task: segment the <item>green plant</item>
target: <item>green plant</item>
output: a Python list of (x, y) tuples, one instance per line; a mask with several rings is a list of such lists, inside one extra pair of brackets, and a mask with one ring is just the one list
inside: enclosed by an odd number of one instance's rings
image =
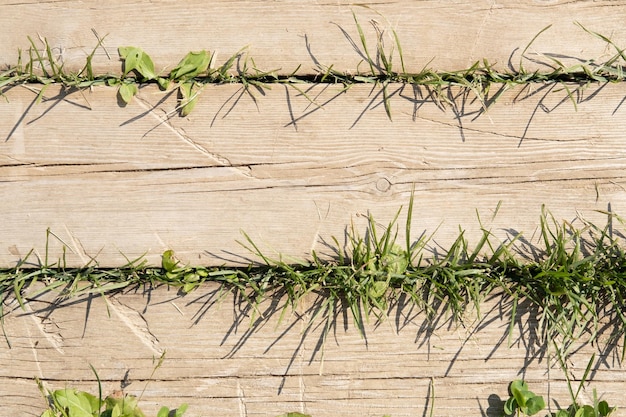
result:
[(510, 383), (509, 390), (510, 396), (506, 401), (504, 405), (504, 415), (507, 416), (518, 415), (516, 416), (524, 415), (533, 416), (545, 408), (545, 402), (542, 396), (538, 396), (528, 389), (528, 385), (523, 380), (515, 380)]
[[(42, 381), (36, 378), (37, 383), (42, 394), (48, 403), (48, 409), (43, 412), (40, 417), (146, 417), (138, 406), (138, 402), (142, 395), (138, 397), (120, 392), (115, 392), (103, 399), (101, 381), (94, 367), (90, 365), (98, 384), (98, 397), (87, 392), (69, 388), (60, 389), (53, 391), (49, 391), (44, 388)], [(182, 417), (188, 408), (187, 404), (183, 404), (176, 409), (172, 410), (164, 406), (158, 411), (156, 417)], [(149, 379), (153, 377), (157, 369), (162, 365), (165, 356), (164, 352), (154, 367)]]
[[(603, 318), (613, 325), (603, 329), (610, 336), (607, 343), (614, 343), (625, 337), (626, 317), (621, 309), (610, 307), (622, 305), (626, 295), (626, 253), (617, 228), (625, 222), (613, 213), (607, 213), (607, 224), (601, 228), (580, 218), (579, 228), (570, 222), (557, 222), (545, 208), (540, 215), (540, 237), (535, 245), (517, 235), (505, 243), (497, 241), (478, 218), (484, 233), (472, 247), (461, 229), (456, 240), (448, 249), (433, 257), (428, 248), (432, 235), (422, 235), (415, 241), (411, 236), (414, 200), (410, 198), (404, 226), (405, 241), (398, 239), (398, 221), (402, 208), (387, 225), (380, 225), (371, 214), (366, 215), (366, 231), (362, 235), (353, 224), (348, 230), (345, 245), (334, 239), (334, 258), (323, 258), (313, 251), (309, 260), (267, 256), (245, 233), (242, 245), (260, 258), (260, 263), (238, 268), (182, 265), (171, 251), (164, 251), (160, 267), (148, 266), (142, 258), (130, 260), (120, 268), (99, 268), (95, 259), (82, 268), (66, 268), (64, 257), (52, 263), (46, 249), (44, 259), (32, 260), (29, 254), (13, 268), (0, 270), (0, 301), (11, 293), (23, 308), (26, 296), (35, 297), (44, 292), (56, 291), (61, 299), (92, 294), (107, 294), (143, 284), (176, 286), (185, 294), (208, 282), (222, 283), (224, 291), (235, 291), (253, 306), (252, 322), (256, 320), (259, 302), (277, 293), (288, 296), (282, 315), (308, 294), (318, 297), (316, 314), (312, 314), (311, 324), (323, 317), (328, 330), (340, 310), (346, 306), (359, 329), (372, 317), (379, 321), (384, 319), (400, 297), (426, 312), (430, 318), (447, 313), (460, 323), (467, 308), (472, 305), (479, 314), (482, 299), (498, 289), (511, 299), (509, 343), (513, 343), (515, 325), (524, 326), (526, 319), (517, 316), (517, 303), (525, 303), (537, 320), (536, 342), (543, 344), (558, 339), (564, 354), (572, 342), (586, 337), (589, 342), (596, 341)], [(58, 238), (52, 231), (48, 231), (46, 240)], [(0, 303), (0, 325), (4, 317)], [(34, 283), (44, 284), (35, 290)], [(535, 259), (525, 258), (530, 253)]]
[[(593, 390), (593, 404), (581, 405), (578, 400), (581, 391), (588, 377), (595, 360), (595, 354), (592, 355), (578, 384), (576, 392), (574, 392), (572, 379), (570, 377), (563, 353), (555, 343), (556, 355), (560, 366), (567, 380), (567, 385), (571, 400), (571, 404), (565, 408), (560, 408), (556, 411), (551, 413), (546, 417), (608, 417), (617, 409), (614, 407), (610, 407), (607, 401), (599, 400), (595, 387)], [(504, 402), (503, 416), (522, 415), (531, 416), (536, 414), (545, 409), (546, 405), (542, 396), (538, 396), (528, 389), (527, 383), (522, 380), (513, 380), (509, 387), (509, 391), (510, 397)]]
[(617, 409), (614, 407), (610, 407), (607, 401), (598, 399), (597, 393), (595, 387), (593, 390), (593, 405), (581, 405), (578, 400), (579, 395), (582, 389), (584, 384), (587, 380), (595, 359), (595, 354), (593, 354), (588, 363), (575, 393), (572, 387), (572, 383), (565, 360), (562, 353), (559, 348), (555, 346), (557, 358), (562, 370), (566, 377), (568, 390), (570, 395), (571, 405), (565, 410), (561, 409), (556, 412), (551, 414), (551, 417), (608, 417)]
[[(113, 394), (103, 399), (95, 396), (87, 392), (66, 388), (53, 391), (47, 394), (49, 401), (49, 408), (41, 414), (41, 417), (145, 417), (145, 415), (138, 406), (138, 401), (137, 397), (127, 394)], [(187, 409), (187, 405), (183, 404), (175, 410), (171, 410), (164, 406), (158, 412), (156, 417), (181, 417)]]
[[(626, 53), (608, 37), (588, 29), (579, 23), (574, 23), (588, 34), (605, 42), (615, 53), (606, 60), (580, 59), (580, 63), (568, 66), (556, 58), (556, 54), (539, 55), (546, 70), (529, 71), (524, 65), (527, 51), (536, 39), (551, 27), (546, 27), (537, 33), (522, 51), (517, 69), (499, 71), (486, 59), (479, 60), (465, 70), (433, 70), (426, 65), (417, 73), (408, 72), (399, 37), (394, 29), (387, 37), (384, 29), (372, 21), (376, 39), (374, 49), (368, 42), (365, 30), (353, 11), (353, 16), (360, 43), (359, 53), (363, 58), (364, 65), (358, 65), (355, 71), (339, 72), (331, 65), (318, 64), (319, 74), (298, 74), (301, 64), (293, 72), (280, 74), (278, 70), (265, 71), (258, 68), (243, 48), (218, 67), (212, 67), (214, 54), (204, 50), (187, 53), (167, 75), (158, 72), (151, 57), (140, 47), (132, 46), (118, 47), (118, 53), (123, 63), (122, 75), (94, 74), (93, 59), (97, 48), (103, 48), (110, 60), (109, 54), (103, 46), (103, 39), (94, 31), (98, 44), (87, 57), (84, 67), (78, 72), (67, 71), (61, 61), (55, 57), (46, 39), (42, 38), (40, 47), (29, 37), (30, 46), (25, 55), (19, 50), (17, 65), (0, 70), (0, 96), (7, 87), (26, 85), (38, 94), (38, 101), (42, 98), (47, 85), (56, 84), (79, 90), (100, 85), (117, 87), (120, 100), (128, 104), (138, 92), (141, 84), (156, 83), (165, 91), (174, 83), (178, 93), (178, 104), (175, 110), (185, 117), (193, 110), (203, 86), (207, 84), (239, 83), (250, 97), (255, 100), (251, 87), (262, 90), (274, 84), (286, 85), (296, 90), (303, 97), (318, 107), (322, 107), (299, 85), (326, 84), (343, 84), (342, 93), (355, 84), (369, 84), (379, 89), (373, 100), (381, 96), (387, 116), (392, 119), (391, 98), (401, 92), (405, 86), (422, 86), (428, 89), (430, 98), (441, 106), (455, 106), (454, 99), (449, 98), (449, 87), (461, 88), (462, 93), (456, 97), (466, 97), (469, 92), (480, 101), (485, 111), (506, 91), (515, 86), (533, 83), (550, 83), (560, 85), (576, 108), (575, 92), (593, 83), (620, 82), (625, 80)], [(391, 47), (386, 46), (386, 38), (391, 38)]]

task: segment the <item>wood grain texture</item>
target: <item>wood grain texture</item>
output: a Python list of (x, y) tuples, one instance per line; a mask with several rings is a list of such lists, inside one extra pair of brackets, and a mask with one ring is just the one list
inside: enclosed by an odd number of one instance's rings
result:
[[(30, 45), (27, 36), (39, 43), (39, 37), (46, 37), (55, 54), (61, 58), (67, 70), (79, 71), (98, 41), (91, 28), (104, 38), (109, 57), (101, 48), (95, 54), (94, 67), (98, 73), (121, 73), (117, 47), (133, 45), (144, 48), (154, 59), (157, 69), (172, 68), (188, 51), (204, 49), (217, 52), (215, 63), (220, 65), (245, 46), (259, 69), (287, 74), (297, 69), (300, 74), (316, 74), (324, 66), (334, 65), (335, 70), (353, 72), (366, 69), (360, 62), (365, 58), (351, 11), (356, 13), (367, 36), (370, 50), (373, 55), (376, 43), (376, 31), (370, 22), (374, 20), (381, 31), (388, 52), (393, 48), (392, 27), (400, 38), (408, 71), (419, 72), (427, 65), (439, 70), (460, 70), (486, 58), (500, 70), (519, 66), (520, 53), (541, 30), (552, 24), (552, 28), (537, 39), (528, 53), (527, 69), (546, 69), (547, 56), (552, 54), (567, 65), (579, 63), (578, 59), (607, 59), (613, 52), (601, 41), (591, 36), (573, 23), (577, 21), (589, 28), (611, 38), (619, 46), (626, 47), (626, 31), (622, 18), (626, 12), (626, 2), (619, 0), (594, 1), (540, 0), (398, 1), (363, 1), (359, 6), (347, 1), (241, 1), (221, 0), (208, 3), (198, 0), (186, 1), (184, 7), (173, 1), (95, 1), (3, 1), (0, 25), (3, 29), (0, 45), (0, 65), (17, 63), (18, 47), (27, 52)], [(399, 59), (396, 53), (395, 61), (399, 70)]]
[[(317, 416), (411, 416), (429, 414), (432, 406), (435, 416), (477, 415), (496, 416), (506, 395), (509, 381), (523, 377), (536, 392), (564, 405), (568, 400), (566, 383), (553, 354), (539, 349), (530, 335), (531, 317), (521, 304), (518, 313), (521, 320), (509, 348), (507, 335), (510, 300), (496, 294), (482, 304), (481, 320), (469, 310), (462, 327), (440, 314), (430, 324), (423, 313), (406, 307), (393, 308), (386, 322), (366, 324), (364, 339), (348, 317), (338, 314), (322, 350), (319, 343), (324, 322), (320, 319), (309, 326), (316, 304), (313, 296), (279, 321), (283, 301), (279, 297), (260, 305), (261, 316), (254, 318), (248, 305), (227, 294), (220, 299), (217, 287), (209, 285), (184, 297), (164, 287), (153, 289), (138, 289), (114, 296), (58, 300), (50, 293), (29, 301), (23, 311), (11, 298), (5, 304), (5, 329), (10, 348), (3, 339), (0, 351), (0, 407), (6, 415), (39, 416), (45, 406), (33, 377), (39, 377), (50, 390), (71, 386), (95, 392), (98, 386), (88, 364), (96, 367), (106, 395), (119, 388), (138, 396), (146, 387), (141, 403), (146, 415), (155, 415), (159, 407), (190, 403), (188, 416), (274, 416), (293, 410)], [(581, 345), (568, 363), (575, 378), (580, 378), (593, 351), (599, 359), (580, 399), (588, 403), (595, 387), (611, 405), (626, 406), (621, 389), (626, 373), (614, 357), (622, 348), (601, 343), (595, 346)], [(152, 377), (153, 359), (166, 350), (166, 360)]]
[[(309, 93), (321, 107), (315, 106), (293, 89), (281, 85), (255, 93), (254, 100), (237, 85), (209, 86), (204, 89), (194, 113), (184, 119), (172, 113), (176, 98), (151, 87), (142, 89), (138, 98), (124, 109), (117, 104), (115, 89), (103, 88), (68, 95), (50, 86), (42, 103), (35, 105), (36, 93), (17, 86), (6, 93), (7, 101), (0, 102), (0, 167), (2, 196), (0, 210), (4, 216), (0, 265), (12, 265), (33, 248), (42, 260), (45, 254), (46, 229), (50, 228), (49, 259), (58, 259), (66, 245), (68, 265), (83, 265), (94, 257), (104, 266), (120, 265), (145, 253), (151, 263), (160, 264), (159, 254), (171, 248), (184, 260), (195, 264), (248, 263), (252, 255), (238, 243), (244, 230), (269, 255), (308, 256), (314, 249), (325, 257), (334, 254), (327, 245), (334, 235), (341, 242), (352, 221), (357, 232), (364, 233), (367, 211), (385, 225), (402, 205), (406, 207), (414, 187), (413, 238), (438, 230), (430, 246), (437, 250), (450, 245), (463, 227), (471, 244), (481, 232), (476, 212), (499, 240), (519, 232), (532, 241), (544, 203), (557, 220), (574, 221), (577, 214), (602, 226), (607, 218), (597, 210), (626, 213), (624, 118), (624, 84), (592, 86), (576, 93), (577, 108), (557, 86), (535, 85), (507, 92), (484, 114), (479, 101), (453, 90), (448, 93), (455, 104), (443, 107), (424, 91), (391, 85), (392, 122), (386, 116), (379, 90), (357, 85), (342, 94), (340, 86), (309, 86)], [(494, 220), (490, 219), (501, 201), (500, 209)]]

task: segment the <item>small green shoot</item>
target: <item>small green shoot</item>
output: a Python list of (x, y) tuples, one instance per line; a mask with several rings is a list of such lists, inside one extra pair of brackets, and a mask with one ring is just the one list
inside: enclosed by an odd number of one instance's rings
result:
[(528, 389), (528, 385), (523, 380), (516, 380), (511, 382), (509, 389), (510, 395), (509, 399), (506, 400), (504, 407), (504, 416), (522, 415), (531, 416), (537, 414), (545, 408), (545, 402), (542, 396), (538, 396)]

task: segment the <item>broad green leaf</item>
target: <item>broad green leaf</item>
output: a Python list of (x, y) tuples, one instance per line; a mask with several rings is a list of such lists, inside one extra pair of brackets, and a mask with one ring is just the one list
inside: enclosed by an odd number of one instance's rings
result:
[(174, 80), (188, 80), (193, 78), (204, 72), (208, 69), (211, 60), (211, 56), (209, 52), (204, 50), (197, 52), (189, 52), (170, 73), (170, 78)]
[(524, 381), (520, 380), (516, 380), (511, 383), (510, 388), (511, 394), (515, 399), (517, 403), (520, 408), (524, 408), (526, 404), (526, 401), (528, 397), (526, 394), (528, 391), (528, 385)]
[(601, 416), (605, 417), (609, 415), (613, 410), (610, 406), (609, 408), (608, 402), (603, 400), (598, 403), (598, 410)]
[(123, 75), (126, 76), (130, 72), (136, 69), (138, 64), (139, 58), (144, 52), (139, 48), (133, 47), (119, 47), (118, 52), (120, 56), (124, 61), (124, 70)]
[(168, 250), (163, 253), (162, 258), (162, 268), (168, 272), (171, 272), (175, 270), (178, 264), (178, 262), (174, 257), (174, 251), (172, 250)]
[(151, 59), (146, 53), (142, 53), (144, 54), (140, 57), (139, 64), (137, 70), (144, 78), (148, 80), (154, 80), (157, 76), (155, 72), (153, 61)]
[(542, 396), (536, 396), (533, 394), (533, 396), (529, 397), (526, 402), (526, 406), (522, 409), (527, 415), (531, 416), (541, 411), (545, 408), (545, 404), (544, 400)]
[(590, 405), (584, 405), (582, 408), (583, 412), (582, 416), (585, 417), (596, 417), (594, 408)]
[(115, 404), (109, 411), (110, 411), (110, 417), (120, 417), (122, 416), (122, 412), (121, 407), (119, 404)]
[(42, 413), (40, 417), (58, 417), (55, 414), (53, 410), (49, 409)]
[(122, 83), (119, 88), (118, 93), (120, 97), (124, 103), (129, 104), (132, 99), (138, 92), (138, 88), (136, 84), (132, 83)]
[(122, 59), (126, 60), (128, 56), (133, 50), (138, 49), (139, 48), (131, 47), (119, 47), (118, 49), (118, 53)]
[(368, 288), (369, 296), (376, 299), (381, 298), (386, 292), (388, 288), (387, 282), (385, 281), (376, 281)]
[(150, 57), (141, 48), (135, 47), (122, 47), (118, 48), (119, 55), (124, 61), (124, 71), (123, 75), (125, 76), (130, 72), (134, 70), (138, 72), (144, 79), (149, 80), (155, 79), (157, 76), (154, 69), (154, 65)]
[[(113, 410), (112, 417), (145, 417), (144, 413), (139, 409), (138, 404), (138, 400), (136, 397), (129, 395), (124, 395), (123, 397), (119, 398), (110, 397), (110, 396), (105, 399), (106, 405), (108, 410)], [(115, 410), (117, 407), (120, 411), (119, 416), (115, 416), (116, 411)]]
[(72, 389), (63, 389), (54, 391), (53, 396), (54, 400), (60, 407), (69, 411), (69, 416), (74, 417), (92, 417), (99, 412), (98, 407), (98, 399), (92, 395), (85, 392), (78, 392)]

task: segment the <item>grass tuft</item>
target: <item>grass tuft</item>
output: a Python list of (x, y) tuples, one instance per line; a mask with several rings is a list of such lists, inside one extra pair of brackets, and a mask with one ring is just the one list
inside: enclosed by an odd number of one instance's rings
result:
[[(505, 243), (496, 241), (490, 231), (483, 227), (482, 238), (471, 248), (461, 228), (453, 244), (443, 253), (432, 256), (428, 246), (431, 236), (423, 236), (416, 240), (411, 239), (413, 201), (411, 197), (404, 225), (406, 240), (402, 244), (398, 238), (398, 222), (402, 208), (386, 226), (379, 225), (369, 213), (365, 233), (361, 234), (353, 225), (348, 230), (345, 249), (335, 238), (335, 259), (323, 260), (313, 251), (309, 260), (273, 259), (262, 252), (246, 233), (241, 244), (258, 257), (260, 263), (241, 268), (199, 267), (180, 264), (172, 251), (165, 251), (160, 267), (148, 266), (143, 259), (130, 260), (123, 267), (111, 269), (101, 268), (94, 262), (82, 268), (65, 268), (63, 260), (50, 264), (47, 259), (37, 268), (30, 267), (27, 258), (13, 268), (0, 270), (0, 308), (11, 295), (23, 308), (28, 287), (39, 288), (28, 292), (28, 299), (55, 290), (60, 300), (90, 294), (103, 295), (122, 291), (137, 285), (165, 285), (179, 288), (182, 293), (188, 293), (208, 282), (219, 283), (226, 289), (235, 292), (253, 307), (252, 323), (261, 315), (259, 304), (265, 299), (283, 294), (287, 297), (284, 314), (289, 307), (294, 308), (307, 296), (318, 297), (311, 325), (318, 319), (325, 321), (326, 333), (330, 330), (337, 315), (349, 311), (356, 327), (362, 331), (369, 320), (384, 321), (393, 308), (403, 305), (424, 311), (431, 320), (446, 315), (462, 325), (467, 310), (472, 309), (480, 315), (480, 306), (486, 297), (499, 293), (512, 301), (509, 330), (509, 344), (515, 327), (525, 328), (526, 318), (518, 317), (519, 305), (525, 305), (537, 321), (536, 342), (544, 348), (549, 341), (560, 340), (560, 350), (565, 354), (575, 341), (597, 342), (599, 334), (608, 332), (608, 343), (616, 346), (626, 338), (626, 316), (619, 306), (623, 306), (626, 294), (626, 254), (621, 236), (615, 229), (617, 225), (624, 226), (624, 220), (612, 213), (607, 213), (607, 223), (603, 228), (583, 220), (583, 229), (577, 229), (569, 222), (559, 222), (544, 208), (541, 213), (538, 244), (534, 245), (518, 236)], [(529, 260), (520, 255), (533, 254)], [(0, 309), (0, 320), (5, 317)]]
[[(344, 91), (357, 84), (370, 84), (379, 89), (387, 116), (392, 119), (391, 99), (396, 93), (390, 90), (390, 84), (421, 86), (429, 89), (434, 100), (442, 104), (452, 104), (448, 96), (449, 88), (459, 88), (475, 96), (486, 110), (506, 91), (516, 86), (540, 83), (560, 84), (576, 108), (575, 92), (592, 84), (625, 81), (626, 53), (608, 37), (588, 29), (579, 23), (574, 23), (588, 34), (602, 41), (616, 52), (602, 63), (590, 58), (568, 66), (552, 55), (535, 54), (531, 59), (527, 54), (536, 39), (550, 29), (550, 25), (538, 32), (522, 51), (518, 68), (501, 71), (495, 69), (494, 64), (485, 59), (477, 61), (467, 69), (437, 71), (430, 68), (428, 63), (418, 73), (408, 72), (399, 36), (393, 28), (388, 35), (375, 21), (371, 22), (375, 37), (375, 47), (368, 43), (366, 31), (353, 11), (353, 17), (360, 45), (353, 43), (363, 60), (365, 71), (358, 65), (355, 71), (338, 72), (333, 66), (317, 63), (317, 74), (299, 74), (300, 66), (289, 74), (281, 74), (278, 69), (268, 71), (259, 69), (247, 52), (247, 48), (243, 48), (218, 66), (214, 61), (215, 55), (207, 51), (190, 52), (167, 74), (158, 73), (150, 56), (140, 48), (132, 46), (120, 47), (118, 51), (122, 63), (122, 75), (96, 75), (93, 70), (93, 58), (96, 50), (103, 47), (104, 38), (94, 32), (98, 42), (86, 59), (84, 67), (77, 73), (65, 70), (61, 57), (55, 57), (47, 40), (41, 37), (39, 44), (29, 37), (30, 48), (24, 54), (19, 50), (17, 65), (0, 71), (0, 94), (17, 85), (38, 84), (45, 86), (39, 92), (40, 99), (47, 85), (56, 84), (79, 90), (100, 85), (117, 87), (122, 101), (128, 104), (137, 93), (139, 84), (156, 83), (161, 89), (178, 88), (179, 103), (176, 109), (181, 116), (186, 116), (193, 109), (203, 85), (241, 83), (244, 92), (256, 101), (254, 90), (261, 92), (275, 84), (287, 85), (298, 91), (298, 95), (319, 106), (306, 92), (302, 85), (323, 84), (342, 84)], [(524, 64), (527, 60), (541, 65), (548, 70), (528, 71)], [(394, 57), (399, 58), (399, 69), (394, 63)]]

